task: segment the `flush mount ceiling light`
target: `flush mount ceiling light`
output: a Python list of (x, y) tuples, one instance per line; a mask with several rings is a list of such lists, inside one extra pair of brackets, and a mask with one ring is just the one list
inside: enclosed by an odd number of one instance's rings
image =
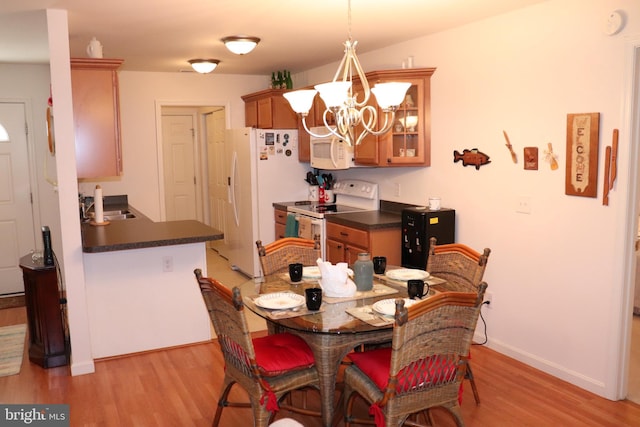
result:
[(188, 61), (196, 72), (205, 74), (212, 72), (216, 68), (220, 61), (216, 59), (193, 59)]
[[(355, 52), (357, 41), (353, 41), (351, 35), (351, 1), (348, 0), (348, 16), (349, 38), (344, 44), (345, 48), (345, 53), (332, 82), (316, 85), (314, 90), (300, 90), (282, 94), (290, 103), (292, 109), (301, 116), (303, 125), (307, 133), (319, 138), (325, 138), (333, 135), (341, 139), (351, 146), (360, 144), (368, 134), (381, 135), (390, 130), (395, 118), (395, 112), (403, 101), (406, 93), (411, 84), (407, 82), (400, 82), (378, 83), (371, 90)], [(327, 129), (327, 133), (322, 135), (311, 132), (306, 123), (306, 117), (312, 105), (314, 97), (318, 91), (326, 107), (323, 116), (324, 125)], [(384, 115), (384, 124), (377, 131), (378, 116), (377, 109), (371, 105), (367, 105), (372, 91), (375, 96), (377, 103)], [(362, 88), (363, 100), (358, 100), (352, 84), (354, 73), (359, 78)], [(336, 125), (329, 125), (328, 116), (333, 115)]]
[(248, 36), (229, 36), (222, 39), (221, 40), (225, 45), (231, 52), (239, 55), (243, 55), (248, 53), (252, 51), (257, 45), (260, 41), (260, 38), (256, 37)]

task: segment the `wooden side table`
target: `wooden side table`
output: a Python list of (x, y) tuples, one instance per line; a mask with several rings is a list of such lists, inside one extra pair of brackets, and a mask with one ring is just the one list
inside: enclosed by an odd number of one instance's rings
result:
[(58, 287), (58, 280), (55, 266), (44, 266), (42, 258), (34, 262), (30, 253), (20, 259), (20, 266), (23, 272), (25, 291), (25, 300), (29, 331), (29, 360), (45, 368), (61, 366), (68, 364), (70, 351), (69, 341), (66, 332), (66, 321), (63, 315), (63, 307), (66, 303)]

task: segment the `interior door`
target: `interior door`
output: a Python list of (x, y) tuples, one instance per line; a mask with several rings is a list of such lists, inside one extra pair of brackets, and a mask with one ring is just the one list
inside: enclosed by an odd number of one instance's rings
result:
[(31, 193), (25, 120), (25, 107), (24, 103), (0, 102), (0, 237), (0, 291), (0, 295), (19, 293), (24, 291), (22, 275), (19, 265), (19, 258), (35, 248), (35, 238), (31, 200)]
[(225, 112), (223, 108), (207, 115), (205, 120), (206, 126), (207, 143), (208, 185), (208, 198), (210, 217), (210, 225), (215, 228), (224, 231), (225, 217), (225, 208), (227, 201), (227, 175), (225, 171), (224, 145), (225, 141)]
[(176, 115), (162, 115), (162, 123), (163, 156), (166, 221), (181, 220), (198, 220), (198, 215), (196, 195), (196, 177), (194, 153), (195, 149), (195, 116), (190, 114)]

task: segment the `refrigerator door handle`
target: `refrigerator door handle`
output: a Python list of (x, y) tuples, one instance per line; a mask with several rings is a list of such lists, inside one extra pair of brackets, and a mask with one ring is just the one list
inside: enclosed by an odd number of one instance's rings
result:
[(238, 171), (237, 163), (238, 161), (237, 154), (238, 153), (234, 151), (232, 156), (231, 175), (229, 183), (229, 198), (233, 209), (235, 224), (239, 227), (239, 213), (236, 198), (235, 190)]

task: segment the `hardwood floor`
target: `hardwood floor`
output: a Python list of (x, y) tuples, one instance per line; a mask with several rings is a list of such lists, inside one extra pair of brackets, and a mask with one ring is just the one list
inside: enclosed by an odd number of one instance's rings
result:
[[(70, 405), (71, 426), (172, 426), (209, 426), (213, 418), (223, 376), (223, 360), (216, 341), (208, 343), (151, 352), (96, 362), (95, 374), (70, 377), (68, 367), (45, 369), (29, 362), (26, 350), (19, 375), (0, 377), (0, 402), (4, 404), (19, 403), (65, 403)], [(613, 427), (640, 425), (640, 405), (627, 401), (609, 401), (525, 365), (485, 347), (475, 345), (472, 350), (474, 372), (482, 400), (481, 405), (475, 405), (469, 386), (465, 387), (462, 409), (467, 426), (508, 427), (514, 426)], [(251, 412), (247, 409), (227, 407), (223, 412), (222, 425), (231, 427), (251, 425)], [(22, 323), (26, 323), (26, 310), (21, 307), (0, 310), (0, 326)], [(319, 418), (299, 416), (282, 411), (275, 418), (292, 417), (308, 427), (320, 427)], [(436, 425), (446, 427), (456, 425), (444, 411), (435, 410)], [(245, 394), (236, 387), (231, 395), (243, 400)], [(312, 406), (320, 400), (311, 396), (309, 400)], [(365, 405), (360, 405), (359, 410), (366, 411)]]
[[(70, 405), (71, 426), (209, 426), (213, 417), (223, 375), (223, 361), (216, 342), (163, 350), (96, 362), (95, 374), (70, 377), (67, 367), (45, 369), (29, 362), (26, 350), (21, 371), (17, 376), (0, 377), (0, 403), (65, 403)], [(485, 347), (475, 346), (473, 350), (474, 371), (482, 399), (481, 405), (475, 405), (468, 386), (462, 404), (464, 418), (468, 426), (599, 426), (640, 426), (640, 405), (627, 401), (614, 402), (604, 399), (508, 358)], [(243, 426), (250, 424), (251, 414), (248, 409), (226, 408), (222, 418), (224, 426)], [(0, 309), (0, 326), (26, 322), (25, 308)], [(276, 418), (289, 416), (298, 420), (308, 427), (320, 426), (320, 419), (283, 413)], [(453, 422), (444, 412), (435, 411), (437, 426), (454, 426)], [(237, 388), (233, 395), (243, 399), (243, 392)], [(312, 403), (319, 400), (311, 398)]]

